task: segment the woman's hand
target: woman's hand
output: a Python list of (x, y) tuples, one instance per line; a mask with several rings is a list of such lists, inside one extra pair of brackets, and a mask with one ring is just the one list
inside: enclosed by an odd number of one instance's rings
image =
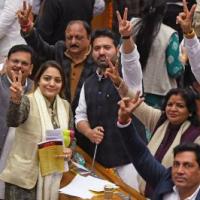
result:
[(132, 35), (133, 24), (129, 21), (127, 20), (128, 12), (128, 8), (125, 8), (123, 15), (123, 19), (121, 16), (119, 12), (120, 11), (116, 11), (117, 19), (118, 19), (119, 29), (119, 33), (121, 34), (122, 38), (124, 37), (128, 37)]
[(123, 124), (125, 124), (129, 122), (131, 118), (131, 115), (134, 111), (144, 100), (144, 98), (140, 98), (140, 92), (137, 92), (135, 97), (132, 99), (131, 99), (127, 97), (123, 98), (122, 100), (118, 102), (119, 107), (118, 116), (118, 121)]
[(28, 7), (25, 1), (23, 3), (23, 8), (17, 12), (17, 15), (19, 23), (23, 32), (28, 32), (32, 29), (33, 25), (33, 18), (31, 12), (32, 14), (32, 7), (29, 3)]
[(72, 155), (72, 149), (68, 148), (64, 148), (63, 150), (63, 154), (62, 155), (58, 155), (55, 157), (59, 158), (63, 158), (65, 160), (69, 161), (71, 159)]
[(179, 14), (176, 19), (177, 24), (180, 24), (182, 30), (184, 34), (187, 34), (192, 32), (193, 31), (192, 26), (192, 22), (196, 6), (197, 5), (193, 5), (191, 9), (190, 8), (190, 12), (189, 9), (188, 9), (186, 0), (183, 0), (183, 12), (179, 13)]
[(12, 82), (10, 88), (10, 98), (11, 102), (12, 102), (16, 104), (20, 104), (22, 96), (23, 89), (22, 84), (22, 73), (20, 70), (17, 75), (13, 70), (11, 71), (12, 77)]

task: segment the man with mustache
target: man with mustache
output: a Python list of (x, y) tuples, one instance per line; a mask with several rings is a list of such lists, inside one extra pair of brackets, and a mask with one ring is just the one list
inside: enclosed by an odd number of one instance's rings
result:
[(90, 36), (91, 30), (89, 25), (85, 22), (80, 20), (76, 20), (69, 22), (66, 28), (65, 33), (65, 41), (59, 41), (54, 44), (56, 45), (50, 45), (43, 40), (37, 30), (33, 27), (33, 23), (30, 17), (31, 7), (25, 4), (22, 10), (18, 11), (18, 18), (21, 28), (22, 35), (26, 41), (34, 50), (42, 61), (49, 60), (55, 60), (63, 67), (65, 74), (66, 80), (66, 84), (65, 97), (70, 101), (74, 112), (78, 102), (80, 90), (85, 79), (95, 72), (96, 67), (92, 60), (90, 56), (91, 47), (90, 46)]
[[(76, 126), (79, 132), (77, 132), (77, 142), (92, 158), (97, 147), (96, 159), (94, 159), (107, 168), (116, 168), (117, 172), (124, 182), (137, 189), (137, 181), (128, 177), (135, 175), (134, 167), (130, 162), (128, 155), (125, 150), (120, 138), (119, 131), (116, 125), (118, 108), (117, 103), (120, 99), (117, 89), (113, 85), (110, 79), (106, 75), (106, 70), (111, 62), (117, 65), (118, 59), (118, 53), (119, 53), (116, 35), (108, 29), (96, 30), (92, 36), (91, 40), (92, 48), (92, 56), (97, 66), (97, 72), (87, 79), (82, 87), (78, 106), (76, 110), (75, 120)], [(123, 31), (120, 29), (121, 35), (122, 33), (123, 42), (121, 50), (122, 54), (122, 65), (124, 65), (124, 59), (128, 60), (130, 65), (134, 65), (134, 73), (132, 78), (135, 83), (135, 90), (141, 90), (142, 80), (142, 75), (138, 52), (130, 33), (132, 26), (130, 22), (126, 20), (128, 16), (125, 16), (123, 20), (120, 21), (120, 27), (122, 27)]]
[[(33, 58), (33, 50), (29, 47), (26, 45), (21, 44), (23, 45), (16, 45), (14, 46), (9, 50), (7, 58), (5, 62), (5, 69), (0, 75), (0, 114), (1, 112), (0, 119), (0, 172), (4, 169), (8, 154), (9, 154), (11, 145), (14, 140), (15, 133), (15, 129), (11, 127), (9, 128), (6, 121), (8, 108), (9, 108), (10, 91), (9, 89), (11, 85), (13, 79), (13, 75), (17, 75), (21, 70), (22, 74), (22, 78), (23, 92), (26, 93), (30, 92), (32, 88), (33, 84), (32, 80), (31, 80), (27, 77), (31, 74), (33, 66), (32, 62)], [(0, 199), (4, 199), (4, 193), (5, 185), (3, 181), (0, 181)]]
[(174, 156), (173, 164), (171, 168), (167, 169), (156, 160), (152, 155), (146, 146), (141, 140), (136, 132), (134, 128), (131, 124), (131, 115), (133, 111), (143, 100), (142, 98), (139, 98), (139, 92), (136, 97), (132, 99), (124, 98), (119, 102), (118, 121), (117, 123), (120, 131), (121, 137), (126, 149), (129, 154), (131, 161), (134, 165), (141, 176), (150, 184), (154, 191), (151, 200), (200, 200), (200, 146), (195, 143), (184, 143), (179, 145), (175, 147), (173, 152)]

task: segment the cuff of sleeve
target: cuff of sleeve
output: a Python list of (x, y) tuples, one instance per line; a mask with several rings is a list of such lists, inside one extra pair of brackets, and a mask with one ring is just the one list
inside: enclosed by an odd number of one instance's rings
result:
[(132, 120), (131, 120), (126, 124), (120, 124), (119, 120), (118, 122), (117, 120), (117, 125), (119, 128), (123, 128), (127, 127), (131, 124)]
[(123, 51), (123, 47), (121, 45), (120, 50), (121, 54), (124, 59), (129, 60), (134, 60), (139, 58), (139, 55), (136, 44), (135, 45), (135, 46), (132, 52), (131, 52), (127, 54), (126, 55)]
[(196, 37), (189, 39), (185, 37), (184, 38), (184, 42), (185, 44), (184, 45), (189, 47), (193, 47), (194, 46), (199, 42), (197, 36), (196, 35), (194, 36)]

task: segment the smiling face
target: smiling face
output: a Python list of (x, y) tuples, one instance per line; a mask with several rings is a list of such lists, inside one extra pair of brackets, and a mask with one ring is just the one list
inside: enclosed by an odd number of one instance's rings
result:
[(117, 59), (118, 50), (115, 46), (112, 39), (108, 37), (104, 36), (100, 36), (102, 37), (98, 37), (93, 41), (93, 45), (92, 56), (94, 60), (97, 64), (99, 67), (103, 67), (104, 68), (108, 67), (108, 63), (106, 58), (108, 58), (113, 63), (115, 63)]
[(22, 83), (23, 85), (27, 77), (31, 74), (33, 66), (31, 62), (31, 54), (27, 52), (20, 51), (18, 52), (12, 53), (8, 59), (6, 61), (6, 71), (8, 76), (12, 81), (12, 75), (11, 71), (12, 71), (16, 74), (18, 74), (20, 70), (22, 73)]
[(184, 99), (178, 94), (176, 95), (172, 95), (169, 99), (165, 108), (166, 115), (171, 124), (177, 125), (182, 123), (186, 120), (188, 119), (189, 115), (189, 111), (187, 107), (186, 108), (186, 103)]
[(79, 55), (88, 51), (90, 43), (90, 40), (86, 30), (81, 22), (77, 22), (77, 23), (72, 24), (68, 26), (65, 32), (66, 37), (66, 41), (65, 41), (68, 52), (71, 56), (75, 55)]
[(39, 80), (38, 85), (44, 97), (45, 97), (51, 102), (53, 102), (57, 94), (59, 94), (61, 90), (62, 86), (62, 78), (60, 73), (59, 70), (53, 67), (49, 66), (44, 72), (41, 76)]
[(196, 159), (196, 156), (194, 152), (188, 151), (183, 152), (177, 153), (174, 159), (174, 160), (172, 168), (172, 178), (174, 183), (180, 192), (184, 192), (188, 191), (188, 194), (192, 194), (200, 184), (200, 168)]

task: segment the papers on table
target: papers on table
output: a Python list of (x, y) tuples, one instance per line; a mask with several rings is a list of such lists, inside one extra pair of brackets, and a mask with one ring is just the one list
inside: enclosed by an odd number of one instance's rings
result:
[(69, 195), (87, 199), (91, 199), (94, 195), (91, 191), (99, 192), (104, 191), (104, 186), (109, 184), (113, 186), (113, 188), (118, 188), (116, 185), (106, 180), (104, 180), (90, 176), (85, 177), (77, 174), (73, 180), (72, 179), (71, 183), (64, 187), (59, 190), (62, 193)]

